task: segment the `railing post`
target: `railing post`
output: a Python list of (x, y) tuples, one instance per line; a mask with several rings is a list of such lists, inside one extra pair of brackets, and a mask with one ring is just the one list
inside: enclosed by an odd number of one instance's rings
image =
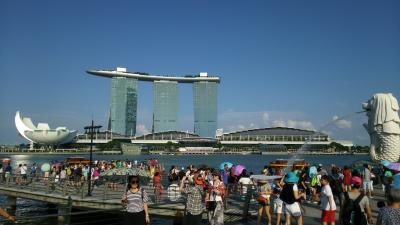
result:
[(245, 200), (243, 211), (243, 221), (246, 222), (248, 221), (248, 217), (249, 207), (251, 199), (252, 193), (253, 193), (253, 189), (251, 185), (248, 185), (247, 187), (247, 191), (246, 195)]
[(35, 178), (32, 178), (31, 189), (32, 192), (35, 191), (35, 187), (36, 183)]
[(70, 196), (69, 195), (67, 204), (60, 204), (56, 207), (58, 207), (58, 214), (57, 221), (58, 225), (69, 225), (70, 223), (70, 217), (72, 205), (72, 200)]
[(84, 180), (83, 183), (81, 185), (81, 199), (85, 198), (84, 197), (84, 195), (85, 191), (84, 191), (86, 184), (85, 186), (86, 182)]
[(103, 196), (103, 200), (107, 200), (108, 184), (107, 182), (104, 182)]
[(46, 184), (46, 193), (50, 193), (50, 181), (48, 176), (47, 178), (44, 179), (46, 180), (44, 180)]

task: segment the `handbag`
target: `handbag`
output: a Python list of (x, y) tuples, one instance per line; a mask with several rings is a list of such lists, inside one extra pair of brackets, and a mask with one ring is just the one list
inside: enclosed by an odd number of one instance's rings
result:
[(267, 200), (266, 198), (265, 198), (261, 195), (260, 194), (257, 198), (257, 201), (260, 203), (265, 204)]
[(214, 211), (217, 205), (217, 202), (215, 201), (207, 201), (206, 204), (206, 209), (209, 211)]

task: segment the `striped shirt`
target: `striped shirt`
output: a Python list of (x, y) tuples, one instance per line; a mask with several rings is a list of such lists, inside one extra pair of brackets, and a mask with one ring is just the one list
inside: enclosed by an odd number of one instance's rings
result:
[(148, 201), (148, 195), (146, 191), (144, 189), (140, 188), (136, 193), (131, 192), (131, 190), (127, 191), (127, 198), (128, 202), (126, 208), (127, 212), (136, 213), (136, 212), (140, 212), (144, 210), (144, 204), (142, 203), (147, 203)]

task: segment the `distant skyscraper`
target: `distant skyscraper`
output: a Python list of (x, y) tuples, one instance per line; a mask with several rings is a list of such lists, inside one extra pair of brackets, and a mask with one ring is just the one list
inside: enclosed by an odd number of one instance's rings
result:
[(122, 77), (112, 77), (111, 98), (111, 105), (110, 109), (111, 125), (111, 130), (116, 133), (129, 136), (134, 136), (136, 132), (137, 103), (137, 79), (134, 79)]
[(89, 70), (88, 73), (93, 75), (112, 78), (112, 86), (110, 118), (111, 131), (126, 135), (135, 135), (136, 127), (137, 101), (137, 81), (148, 81), (153, 82), (153, 105), (154, 107), (152, 132), (177, 131), (178, 129), (177, 125), (178, 97), (178, 83), (188, 83), (193, 84), (194, 127), (194, 133), (204, 137), (215, 137), (217, 126), (217, 93), (220, 80), (219, 76), (208, 76), (207, 72), (201, 72), (197, 75), (173, 76), (159, 76), (141, 72), (129, 72), (124, 68), (118, 66), (116, 70)]
[(193, 92), (194, 114), (194, 133), (195, 133), (203, 137), (215, 137), (215, 133), (217, 128), (217, 96), (218, 82), (203, 81), (198, 82), (193, 82)]
[(153, 115), (153, 132), (176, 131), (177, 129), (177, 123), (178, 117), (177, 119), (178, 101), (178, 81), (154, 81), (153, 86), (153, 108), (154, 106)]

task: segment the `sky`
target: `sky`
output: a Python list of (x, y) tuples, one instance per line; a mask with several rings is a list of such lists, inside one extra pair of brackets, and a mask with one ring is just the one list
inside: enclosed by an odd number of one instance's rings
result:
[[(31, 117), (34, 123), (48, 122), (51, 127), (63, 126), (80, 131), (94, 119), (95, 123), (106, 127), (111, 93), (111, 79), (88, 75), (85, 71), (91, 69), (113, 69), (124, 66), (130, 71), (141, 71), (157, 75), (183, 75), (204, 72), (221, 77), (218, 96), (218, 127), (227, 132), (256, 128), (283, 126), (322, 131), (337, 139), (353, 140), (357, 145), (369, 145), (369, 137), (362, 125), (367, 119), (365, 114), (353, 114), (361, 110), (361, 103), (372, 97), (374, 93), (391, 93), (400, 99), (400, 1), (339, 0), (335, 1), (303, 0), (204, 1), (185, 0), (179, 1), (106, 1), (100, 0), (78, 1), (5, 1), (0, 2), (0, 144), (16, 144), (25, 142), (17, 133), (14, 123), (15, 111), (20, 110), (23, 116)], [(151, 83), (138, 82), (138, 99), (137, 133), (142, 134), (151, 131), (153, 103)], [(192, 86), (188, 84), (179, 84), (179, 130), (193, 132), (193, 115)], [(334, 123), (330, 121), (343, 116), (347, 117)]]

